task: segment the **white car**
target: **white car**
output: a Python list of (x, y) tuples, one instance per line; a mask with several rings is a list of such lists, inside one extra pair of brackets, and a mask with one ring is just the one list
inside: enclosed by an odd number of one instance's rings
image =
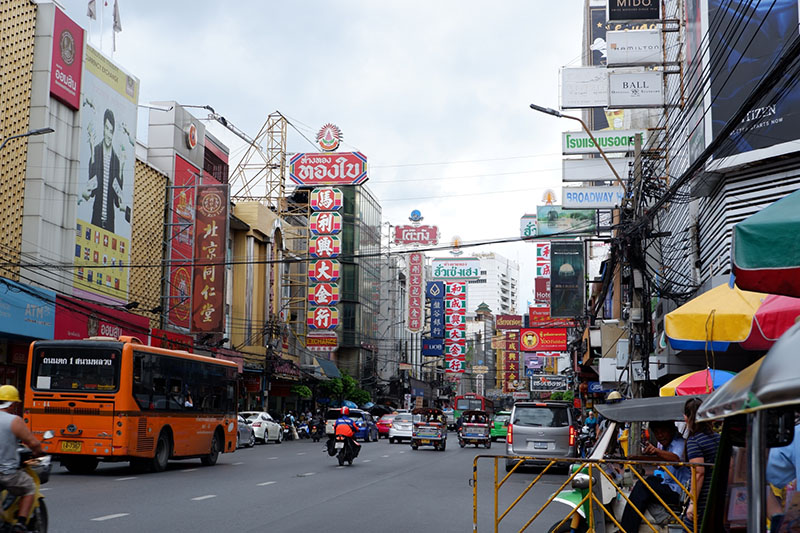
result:
[(255, 438), (258, 442), (265, 443), (271, 441), (277, 443), (281, 443), (283, 439), (283, 434), (281, 425), (274, 420), (268, 412), (248, 411), (238, 413), (245, 418), (253, 430)]
[(412, 436), (413, 419), (413, 415), (409, 413), (400, 413), (395, 417), (389, 430), (389, 442), (392, 443), (399, 442), (405, 439), (410, 441)]

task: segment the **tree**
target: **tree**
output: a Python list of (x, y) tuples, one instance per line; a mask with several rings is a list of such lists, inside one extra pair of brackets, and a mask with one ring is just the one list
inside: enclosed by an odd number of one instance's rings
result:
[(296, 385), (291, 388), (291, 393), (295, 394), (300, 398), (305, 400), (311, 398), (313, 394), (310, 388), (304, 385)]
[(352, 401), (358, 405), (363, 405), (371, 401), (371, 396), (368, 391), (359, 388), (354, 390), (348, 398), (346, 398)]
[(353, 401), (351, 398), (352, 394), (358, 389), (358, 382), (353, 378), (347, 374), (343, 373), (341, 379), (342, 386), (343, 388), (340, 399), (347, 399)]
[(320, 383), (319, 388), (321, 395), (330, 399), (340, 400), (344, 389), (342, 381), (340, 378), (334, 378)]

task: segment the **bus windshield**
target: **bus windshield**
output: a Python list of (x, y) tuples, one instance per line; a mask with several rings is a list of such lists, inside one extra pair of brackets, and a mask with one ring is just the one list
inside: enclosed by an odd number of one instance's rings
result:
[(94, 348), (82, 346), (80, 348), (60, 347), (48, 347), (37, 349), (34, 354), (31, 385), (34, 390), (43, 390), (100, 391), (110, 392), (118, 390), (120, 369), (120, 350), (107, 348)]
[(460, 411), (469, 410), (483, 410), (483, 403), (481, 399), (473, 398), (459, 398), (456, 404), (456, 409)]

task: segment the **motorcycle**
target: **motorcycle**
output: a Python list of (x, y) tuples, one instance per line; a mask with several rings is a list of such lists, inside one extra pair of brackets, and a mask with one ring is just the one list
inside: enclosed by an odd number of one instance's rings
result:
[(310, 435), (314, 443), (315, 442), (320, 442), (321, 438), (325, 437), (325, 424), (318, 421), (312, 421), (310, 429)]
[(348, 465), (352, 465), (353, 461), (358, 455), (360, 451), (360, 445), (350, 438), (346, 437), (343, 435), (332, 435), (327, 442), (326, 450), (330, 457), (337, 456), (338, 462), (340, 466), (343, 466), (346, 461)]
[(588, 425), (584, 425), (580, 430), (578, 436), (578, 446), (579, 456), (582, 458), (588, 457), (591, 453), (591, 451), (595, 444), (595, 436), (593, 431)]
[(284, 422), (282, 424), (281, 422), (283, 434), (283, 440), (293, 440), (294, 436), (293, 435), (292, 427), (289, 423)]
[[(34, 480), (35, 488), (34, 501), (28, 522), (28, 530), (40, 533), (47, 533), (48, 515), (43, 495), (40, 490), (40, 485), (48, 482), (51, 468), (51, 456), (45, 455), (33, 459), (32, 451), (22, 446), (19, 450), (20, 456), (20, 463), (18, 469), (22, 470)], [(0, 495), (0, 501), (3, 505), (0, 509), (0, 517), (3, 523), (0, 527), (0, 532), (11, 531), (17, 522), (16, 517), (21, 497), (9, 494), (7, 490), (1, 490)], [(55, 434), (51, 431), (46, 431), (42, 440), (51, 439)]]
[(305, 422), (301, 422), (296, 428), (299, 439), (306, 439), (310, 437), (309, 425)]

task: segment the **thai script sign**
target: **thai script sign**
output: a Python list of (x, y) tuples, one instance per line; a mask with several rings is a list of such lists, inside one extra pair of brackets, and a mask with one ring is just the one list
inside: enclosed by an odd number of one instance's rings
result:
[(395, 226), (395, 231), (394, 238), (395, 244), (400, 244), (405, 245), (409, 244), (424, 245), (434, 245), (438, 244), (438, 227), (425, 225), (418, 226), (410, 225), (402, 225), (400, 226)]
[(663, 73), (659, 71), (646, 71), (637, 73), (623, 72), (609, 72), (609, 108), (637, 108), (660, 107), (664, 106), (664, 92)]
[(562, 187), (562, 206), (564, 209), (609, 208), (613, 208), (621, 206), (626, 192), (622, 186), (590, 186), (588, 187)]
[(567, 332), (566, 328), (528, 328), (520, 330), (520, 350), (525, 351), (562, 351), (567, 349)]
[(537, 206), (538, 226), (537, 231), (540, 236), (557, 236), (561, 234), (569, 235), (582, 234), (591, 234), (595, 232), (596, 228), (596, 211), (592, 210), (563, 210), (561, 206)]
[[(600, 158), (591, 158), (587, 159), (562, 159), (562, 182), (603, 181), (616, 181), (616, 176), (604, 159)], [(608, 160), (621, 180), (626, 180), (632, 167), (633, 159), (625, 157), (613, 157)]]
[(330, 187), (323, 187), (321, 188), (314, 188), (311, 193), (309, 204), (313, 211), (336, 211), (340, 209), (343, 203), (343, 194), (341, 189)]
[(291, 180), (300, 185), (312, 186), (319, 185), (356, 185), (364, 183), (368, 179), (367, 172), (367, 160), (365, 156), (357, 151), (336, 153), (300, 153), (291, 158), (290, 163), (289, 176)]
[(526, 214), (521, 217), (520, 222), (520, 236), (524, 238), (527, 237), (535, 237), (537, 234), (537, 216), (534, 214)]
[(523, 327), (523, 317), (520, 315), (498, 315), (495, 320), (495, 326), (497, 330), (519, 329)]
[(531, 327), (574, 327), (575, 323), (573, 319), (561, 318), (554, 318), (550, 316), (550, 306), (544, 306), (542, 307), (529, 307), (529, 323)]
[(533, 391), (543, 392), (566, 391), (568, 387), (567, 377), (565, 376), (545, 374), (534, 374), (530, 379), (530, 390)]
[(480, 278), (480, 258), (440, 258), (432, 260), (432, 275), (433, 279), (444, 280), (467, 280)]
[[(642, 134), (643, 145), (645, 143), (647, 134), (646, 130), (609, 130), (607, 131), (593, 131), (592, 134), (595, 138), (598, 144), (606, 153), (623, 152), (633, 151), (635, 142), (635, 134)], [(597, 154), (599, 153), (594, 143), (587, 133), (575, 131), (562, 132), (562, 151), (564, 155), (583, 154)]]
[(424, 268), (424, 254), (417, 252), (409, 254), (408, 261), (407, 310), (407, 315), (406, 328), (413, 333), (417, 333), (422, 330), (424, 323), (424, 283), (423, 278)]
[(224, 264), (228, 229), (228, 185), (197, 185), (196, 192), (195, 236), (194, 252), (195, 256), (193, 271), (192, 332), (223, 332), (225, 328), (224, 320), (225, 314), (225, 268)]
[(579, 67), (575, 68), (561, 68), (561, 109), (571, 109), (597, 107), (606, 107), (608, 103), (608, 70), (604, 67)]
[(50, 92), (53, 96), (74, 110), (78, 109), (80, 105), (81, 85), (81, 74), (83, 62), (83, 50), (84, 30), (56, 7), (54, 18)]
[(342, 227), (342, 215), (334, 211), (323, 211), (321, 212), (316, 212), (311, 214), (309, 225), (311, 232), (316, 235), (328, 235), (341, 233)]
[(661, 29), (645, 29), (643, 30), (611, 31), (606, 32), (606, 42), (607, 62), (608, 66), (625, 65), (650, 65), (663, 63), (664, 59), (662, 44)]

